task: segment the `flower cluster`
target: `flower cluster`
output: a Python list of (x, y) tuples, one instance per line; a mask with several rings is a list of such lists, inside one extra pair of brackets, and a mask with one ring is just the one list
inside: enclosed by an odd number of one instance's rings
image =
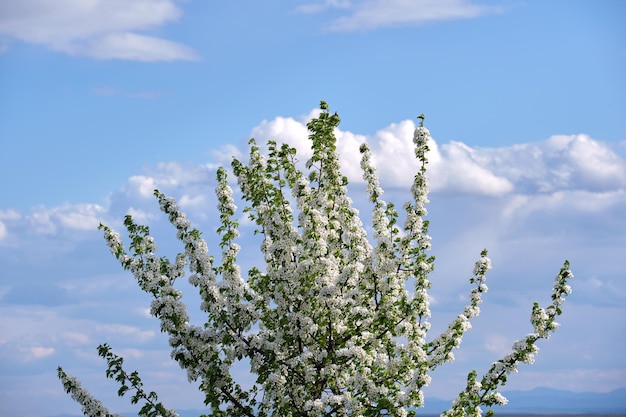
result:
[(532, 364), (539, 349), (535, 343), (540, 339), (548, 339), (551, 333), (559, 327), (554, 318), (562, 313), (560, 306), (571, 291), (568, 281), (574, 277), (569, 267), (569, 262), (565, 261), (563, 266), (555, 279), (552, 295), (552, 304), (545, 309), (541, 308), (536, 302), (533, 306), (530, 321), (534, 328), (534, 332), (515, 342), (510, 353), (492, 365), (480, 382), (476, 382), (476, 372), (470, 373), (466, 389), (459, 394), (455, 400), (451, 409), (445, 412), (444, 416), (457, 416), (474, 415), (475, 410), (480, 410), (480, 406), (505, 405), (507, 401), (497, 390), (499, 386), (503, 386), (507, 381), (508, 375), (517, 371), (520, 363)]
[(109, 413), (108, 409), (98, 400), (91, 395), (88, 390), (82, 388), (80, 383), (76, 378), (65, 373), (60, 366), (57, 370), (58, 376), (66, 392), (70, 394), (71, 398), (79, 404), (84, 415), (91, 417), (122, 417), (121, 415)]
[(476, 287), (470, 291), (470, 304), (466, 306), (461, 314), (449, 324), (448, 329), (428, 344), (429, 358), (429, 368), (432, 369), (446, 362), (454, 360), (452, 349), (460, 347), (464, 332), (471, 328), (470, 319), (478, 315), (480, 310), (478, 305), (482, 302), (481, 297), (482, 293), (487, 292), (488, 288), (485, 283), (487, 270), (491, 269), (491, 262), (487, 255), (487, 251), (483, 250), (481, 257), (475, 264), (474, 277), (470, 279), (470, 283), (475, 283)]
[[(469, 303), (441, 334), (427, 341), (430, 328), (429, 275), (433, 270), (435, 257), (427, 255), (431, 245), (426, 217), (428, 200), (427, 158), (431, 137), (422, 122), (414, 131), (415, 155), (421, 165), (413, 180), (410, 200), (403, 205), (403, 222), (394, 204), (385, 202), (368, 146), (361, 146), (361, 168), (372, 208), (372, 234), (369, 238), (348, 194), (346, 177), (341, 174), (334, 132), (341, 120), (322, 102), (320, 115), (308, 123), (313, 154), (305, 164), (307, 172), (300, 171), (295, 148), (269, 141), (266, 155), (251, 139), (249, 161), (233, 160), (232, 170), (247, 206), (242, 209), (257, 226), (265, 265), (242, 274), (237, 259), (239, 255), (237, 209), (225, 168), (216, 171), (221, 257), (218, 262), (208, 251), (208, 245), (171, 198), (155, 191), (160, 207), (176, 230), (184, 249), (173, 262), (157, 255), (157, 248), (147, 226), (137, 225), (129, 215), (124, 221), (130, 242), (127, 251), (118, 233), (101, 224), (110, 252), (134, 275), (140, 288), (152, 296), (151, 314), (160, 320), (161, 330), (169, 334), (172, 358), (187, 372), (189, 380), (199, 380), (212, 416), (409, 416), (424, 403), (423, 390), (430, 382), (430, 372), (454, 358), (452, 350), (459, 347), (472, 319), (479, 314), (482, 294), (487, 291), (486, 274), (492, 265), (484, 250), (473, 271)], [(571, 276), (567, 263), (554, 285), (553, 304), (544, 310), (535, 304), (531, 320), (535, 332), (515, 344), (512, 353), (496, 363), (480, 381), (470, 372), (466, 389), (461, 392), (446, 415), (482, 415), (482, 406), (503, 405), (507, 400), (496, 391), (520, 362), (531, 363), (537, 351), (535, 342), (555, 331), (564, 298), (571, 290), (566, 282)], [(122, 383), (121, 393), (134, 388), (135, 398), (146, 400), (145, 411), (170, 416), (152, 393), (145, 393), (136, 373), (126, 374), (121, 367), (122, 361), (105, 346), (99, 349), (109, 364), (107, 375)], [(189, 323), (189, 314), (174, 283), (186, 274), (201, 296), (206, 321), (198, 325)], [(109, 415), (100, 405), (60, 370), (64, 386), (80, 404), (89, 404), (89, 415)], [(233, 366), (248, 363), (253, 379), (245, 390), (231, 373)]]

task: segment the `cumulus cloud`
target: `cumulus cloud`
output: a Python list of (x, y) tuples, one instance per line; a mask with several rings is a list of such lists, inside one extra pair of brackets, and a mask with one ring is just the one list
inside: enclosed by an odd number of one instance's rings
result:
[[(359, 145), (366, 142), (371, 146), (372, 158), (382, 183), (389, 187), (409, 187), (419, 166), (414, 154), (413, 134), (415, 127), (413, 121), (407, 120), (402, 122), (393, 124), (369, 136), (357, 134), (339, 129), (335, 132), (337, 139), (337, 147), (343, 172), (351, 182), (363, 182), (361, 173)], [(497, 175), (481, 164), (479, 152), (461, 143), (445, 144), (440, 148), (434, 140), (431, 144), (429, 172), (432, 191), (441, 191), (486, 194), (500, 194), (509, 192), (514, 188), (509, 180)], [(312, 113), (302, 120), (279, 117), (270, 121), (265, 121), (252, 131), (252, 135), (258, 139), (260, 143), (270, 139), (286, 143), (297, 148), (299, 158), (305, 162), (311, 155), (310, 145), (305, 121), (316, 115)]]
[(478, 158), (480, 164), (515, 183), (517, 188), (527, 193), (549, 193), (561, 190), (571, 190), (606, 191), (626, 188), (626, 160), (607, 144), (593, 139), (587, 135), (578, 135), (555, 135), (544, 141), (522, 144), (506, 147), (479, 150)]
[(309, 158), (312, 154), (309, 144), (308, 139), (309, 132), (306, 126), (307, 121), (314, 116), (301, 120), (290, 117), (277, 117), (272, 120), (264, 120), (259, 125), (252, 129), (251, 135), (255, 140), (259, 146), (265, 147), (265, 143), (269, 140), (273, 140), (279, 143), (285, 143), (298, 149), (300, 158)]
[(626, 186), (626, 165), (623, 159), (622, 159), (605, 145), (595, 141), (586, 135), (578, 135), (574, 136), (555, 136), (550, 139), (559, 142), (560, 147), (566, 154), (566, 158), (580, 174), (576, 179), (582, 181), (585, 186), (595, 189), (612, 189)]
[(441, 150), (434, 142), (429, 156), (432, 161), (432, 167), (430, 175), (432, 189), (450, 192), (473, 193), (479, 194), (496, 195), (508, 193), (514, 189), (514, 185), (506, 178), (498, 175), (480, 163), (479, 151), (459, 142), (452, 142), (442, 146)]
[(150, 198), (156, 188), (155, 180), (154, 178), (142, 175), (135, 175), (130, 177), (129, 177), (124, 187), (124, 192), (129, 195), (133, 195), (138, 196), (142, 198)]
[[(306, 125), (311, 119), (319, 115), (319, 110), (314, 110), (308, 114), (298, 118), (284, 117), (278, 117), (270, 121), (266, 120), (252, 130), (251, 135), (257, 141), (262, 150), (265, 144), (269, 140), (273, 140), (280, 144), (285, 143), (297, 149), (298, 150), (297, 157), (303, 168), (306, 161), (312, 156), (312, 152), (309, 138), (308, 140), (309, 132)], [(366, 136), (336, 129), (335, 133), (337, 140), (337, 148), (343, 173), (352, 181), (361, 181), (360, 156), (359, 149), (360, 145), (366, 141)]]
[(54, 50), (74, 55), (87, 56), (99, 59), (118, 59), (142, 61), (159, 61), (192, 60), (199, 58), (193, 49), (180, 43), (137, 33), (135, 32), (153, 29), (164, 24), (176, 21), (181, 17), (182, 11), (170, 0), (96, 0), (88, 2), (76, 0), (60, 0), (52, 2), (45, 0), (24, 0), (17, 2), (4, 2), (0, 7), (0, 34), (29, 43), (44, 45)]
[[(552, 136), (544, 141), (497, 148), (473, 148), (461, 142), (451, 142), (440, 145), (434, 140), (430, 145), (428, 174), (431, 181), (431, 189), (435, 192), (499, 195), (508, 193), (557, 195), (561, 191), (593, 192), (597, 199), (584, 199), (586, 208), (602, 207), (612, 201), (612, 196), (622, 193), (626, 185), (626, 159), (613, 150), (608, 144), (593, 139), (586, 135)], [(390, 127), (369, 138), (374, 144), (373, 148), (382, 180), (388, 183), (403, 184), (410, 180), (417, 167), (413, 160), (413, 145), (409, 133), (413, 128), (412, 122), (406, 121), (403, 128)]]
[(334, 31), (347, 31), (366, 30), (389, 26), (414, 25), (434, 21), (474, 18), (490, 13), (497, 12), (502, 8), (476, 4), (468, 0), (366, 0), (353, 2), (337, 0), (327, 0), (322, 3), (311, 3), (299, 6), (296, 10), (305, 13), (318, 13), (332, 8), (347, 10), (349, 15), (340, 17), (334, 20), (329, 24), (328, 29)]

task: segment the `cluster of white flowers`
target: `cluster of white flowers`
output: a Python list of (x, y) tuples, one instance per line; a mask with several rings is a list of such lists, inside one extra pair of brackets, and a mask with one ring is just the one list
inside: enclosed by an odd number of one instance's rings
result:
[[(156, 255), (156, 246), (146, 226), (136, 225), (128, 215), (125, 222), (129, 233), (131, 254), (127, 254), (119, 235), (103, 225), (106, 242), (124, 267), (133, 273), (142, 289), (153, 296), (151, 313), (161, 321), (161, 330), (168, 333), (172, 357), (186, 370), (190, 380), (199, 380), (206, 402), (217, 415), (226, 409), (229, 416), (344, 416), (381, 415), (404, 416), (424, 402), (423, 389), (430, 384), (430, 371), (454, 358), (453, 349), (460, 346), (464, 333), (471, 328), (470, 320), (479, 314), (482, 294), (487, 291), (486, 274), (492, 265), (484, 250), (469, 282), (473, 284), (468, 304), (443, 333), (426, 342), (430, 324), (429, 287), (435, 258), (427, 254), (431, 246), (426, 217), (428, 200), (427, 156), (431, 133), (420, 124), (414, 132), (415, 156), (421, 164), (411, 188), (411, 200), (404, 205), (405, 220), (400, 226), (395, 205), (385, 202), (367, 144), (361, 147), (361, 167), (372, 207), (373, 233), (370, 240), (348, 195), (346, 178), (341, 175), (334, 132), (340, 120), (322, 102), (322, 113), (308, 124), (313, 153), (306, 165), (308, 175), (296, 168), (295, 149), (269, 142), (266, 156), (252, 139), (248, 163), (233, 160), (233, 171), (247, 206), (243, 210), (258, 227), (265, 264), (264, 269), (252, 268), (245, 279), (236, 260), (239, 255), (237, 209), (225, 170), (219, 168), (217, 189), (221, 262), (216, 265), (206, 242), (178, 208), (175, 200), (155, 191), (162, 211), (166, 213), (185, 249), (173, 263)], [(535, 305), (531, 320), (536, 331), (515, 345), (512, 353), (493, 365), (480, 382), (471, 372), (466, 389), (460, 393), (447, 415), (482, 415), (481, 407), (507, 403), (496, 390), (521, 361), (530, 363), (537, 351), (535, 340), (547, 337), (558, 325), (553, 321), (570, 289), (565, 282), (571, 273), (565, 268), (554, 286), (553, 304), (544, 310)], [(188, 265), (190, 283), (198, 289), (207, 318), (201, 325), (189, 324), (189, 315), (174, 282), (185, 274)], [(246, 391), (231, 375), (232, 366), (248, 358), (254, 379)]]
[[(539, 349), (535, 343), (540, 339), (548, 339), (551, 333), (558, 328), (558, 324), (554, 321), (557, 315), (561, 314), (560, 305), (564, 302), (564, 297), (572, 291), (567, 282), (574, 277), (569, 268), (569, 262), (566, 261), (556, 277), (552, 295), (553, 304), (544, 309), (534, 302), (530, 321), (534, 328), (534, 332), (515, 342), (512, 347), (512, 351), (499, 361), (495, 362), (483, 377), (480, 383), (476, 383), (475, 372), (469, 375), (467, 388), (459, 394), (455, 400), (452, 408), (442, 415), (447, 416), (472, 415), (472, 410), (481, 405), (503, 405), (508, 402), (506, 398), (496, 391), (498, 387), (506, 383), (508, 375), (517, 371), (520, 363), (533, 364)], [(478, 391), (474, 388), (479, 387)]]
[(471, 329), (470, 319), (478, 315), (480, 311), (479, 305), (482, 301), (481, 294), (487, 292), (488, 288), (485, 283), (486, 277), (486, 273), (491, 267), (491, 260), (486, 256), (487, 252), (483, 251), (479, 260), (475, 263), (474, 276), (470, 281), (477, 286), (470, 292), (470, 304), (466, 306), (461, 314), (449, 324), (448, 329), (428, 344), (429, 360), (429, 368), (432, 369), (446, 362), (454, 360), (454, 355), (451, 349), (460, 347), (462, 340), (465, 331)]
[(111, 229), (102, 225), (99, 226), (104, 229), (104, 237), (110, 249), (110, 251), (114, 256), (119, 257), (119, 256), (123, 250), (123, 245), (120, 234)]
[(71, 398), (79, 404), (84, 415), (91, 417), (124, 417), (119, 414), (111, 414), (107, 408), (98, 400), (91, 395), (89, 391), (81, 387), (80, 382), (74, 377), (67, 374), (60, 368), (58, 368), (58, 376), (65, 390), (70, 394)]

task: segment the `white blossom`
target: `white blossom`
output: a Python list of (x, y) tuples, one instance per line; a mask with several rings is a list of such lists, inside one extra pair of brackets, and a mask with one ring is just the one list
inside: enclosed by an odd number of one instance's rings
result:
[[(308, 124), (313, 153), (305, 165), (307, 173), (300, 172), (294, 149), (269, 141), (265, 155), (252, 139), (247, 163), (234, 159), (232, 166), (245, 206), (243, 210), (258, 227), (264, 264), (243, 276), (238, 257), (247, 255), (237, 243), (239, 234), (235, 196), (224, 169), (218, 169), (216, 193), (220, 224), (217, 230), (218, 256), (210, 255), (207, 243), (173, 199), (155, 191), (162, 211), (166, 214), (184, 248), (173, 262), (157, 255), (158, 248), (147, 227), (135, 224), (131, 217), (125, 218), (130, 240), (128, 253), (118, 233), (102, 225), (109, 251), (132, 273), (141, 289), (152, 296), (150, 313), (158, 319), (162, 331), (168, 333), (172, 358), (186, 371), (189, 381), (198, 381), (210, 407), (218, 408), (233, 416), (361, 416), (376, 413), (403, 416), (424, 403), (423, 389), (431, 383), (431, 371), (454, 359), (454, 349), (459, 348), (473, 318), (479, 315), (483, 294), (487, 292), (486, 275), (492, 266), (485, 249), (475, 264), (467, 304), (441, 334), (427, 338), (430, 326), (429, 276), (434, 267), (427, 218), (429, 183), (426, 170), (431, 133), (420, 124), (414, 131), (415, 156), (420, 164), (412, 185), (409, 201), (403, 203), (403, 222), (393, 203), (385, 201), (368, 145), (361, 146), (361, 170), (371, 205), (372, 233), (369, 238), (349, 195), (345, 179), (341, 174), (334, 131), (340, 120), (322, 104), (322, 113)], [(559, 326), (555, 321), (565, 297), (572, 291), (566, 281), (573, 277), (567, 263), (555, 279), (551, 304), (544, 309), (535, 303), (530, 316), (533, 332), (513, 344), (511, 352), (493, 364), (481, 379), (473, 372), (445, 416), (482, 416), (482, 406), (507, 404), (497, 390), (511, 373), (516, 372), (520, 363), (532, 363), (538, 351), (536, 340), (548, 337)], [(192, 323), (175, 281), (189, 273), (188, 282), (197, 289), (201, 298), (200, 309), (207, 314), (204, 323)], [(62, 382), (71, 395), (93, 415), (105, 415), (109, 413), (74, 380), (64, 376)], [(231, 371), (234, 365), (248, 361), (253, 378), (242, 385)]]

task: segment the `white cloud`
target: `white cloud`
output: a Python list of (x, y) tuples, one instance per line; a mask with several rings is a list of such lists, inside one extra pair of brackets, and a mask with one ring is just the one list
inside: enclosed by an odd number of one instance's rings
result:
[[(319, 110), (313, 110), (308, 114), (298, 118), (278, 117), (270, 121), (265, 120), (251, 131), (251, 135), (262, 149), (266, 148), (265, 144), (269, 140), (273, 140), (280, 144), (285, 143), (297, 149), (297, 159), (302, 165), (301, 169), (304, 169), (304, 164), (312, 155), (311, 143), (308, 137), (310, 133), (306, 125), (311, 119), (319, 115)], [(366, 141), (366, 136), (336, 129), (335, 133), (337, 140), (337, 149), (343, 173), (352, 181), (358, 182), (362, 181), (361, 176), (359, 146)]]
[[(413, 180), (413, 176), (419, 169), (419, 165), (414, 155), (414, 146), (412, 140), (415, 127), (413, 121), (404, 121), (397, 124), (393, 124), (377, 132), (372, 138), (368, 138), (367, 142), (371, 148), (373, 162), (377, 169), (378, 174), (385, 183), (389, 183), (401, 186), (410, 186)], [(358, 167), (360, 155), (356, 154), (355, 163)], [(362, 175), (359, 171), (359, 177)]]
[(142, 224), (145, 224), (150, 221), (155, 219), (156, 217), (155, 215), (146, 211), (141, 209), (137, 209), (132, 206), (128, 208), (127, 214), (131, 216), (135, 222)]
[(180, 189), (186, 187), (201, 184), (205, 184), (213, 178), (210, 175), (211, 168), (206, 166), (186, 164), (174, 161), (161, 162), (144, 174), (131, 176), (123, 187), (123, 192), (127, 198), (138, 196), (143, 199), (154, 199), (154, 190), (157, 189), (162, 192), (169, 189), (176, 188)]
[(154, 338), (156, 334), (154, 331), (148, 330), (144, 330), (137, 327), (120, 324), (97, 324), (95, 327), (95, 331), (101, 334), (120, 335), (126, 338), (131, 337), (138, 342), (144, 342), (150, 340)]
[(37, 346), (35, 347), (30, 348), (30, 351), (33, 357), (37, 359), (44, 358), (51, 355), (55, 352), (55, 349), (50, 347)]
[(142, 198), (149, 198), (153, 196), (153, 192), (157, 187), (155, 183), (155, 179), (147, 176), (141, 175), (130, 176), (127, 181), (124, 187), (124, 193), (129, 196), (138, 196)]
[(286, 143), (299, 150), (298, 154), (300, 158), (309, 158), (312, 154), (310, 147), (308, 138), (309, 132), (306, 126), (307, 121), (300, 121), (290, 117), (277, 117), (271, 121), (266, 120), (262, 121), (260, 125), (253, 128), (251, 135), (260, 147), (264, 148), (267, 140), (273, 140), (279, 143)]
[(18, 220), (22, 217), (21, 213), (14, 209), (8, 209), (6, 210), (0, 210), (0, 220)]
[[(452, 142), (439, 145), (434, 139), (430, 145), (428, 172), (431, 190), (435, 192), (499, 195), (510, 193), (528, 194), (543, 193), (553, 194), (563, 190), (585, 190), (598, 193), (599, 199), (589, 201), (587, 205), (607, 204), (612, 200), (607, 192), (621, 190), (626, 186), (626, 160), (611, 149), (609, 145), (582, 135), (558, 135), (543, 141), (496, 148), (473, 148), (460, 142)], [(408, 187), (419, 167), (414, 155), (413, 134), (415, 127), (414, 121), (406, 120), (399, 123), (394, 123), (370, 136), (361, 135), (339, 129), (335, 131), (342, 170), (352, 182), (361, 182), (360, 155), (358, 149), (361, 143), (367, 142), (372, 150), (373, 159), (382, 184), (388, 187)], [(280, 117), (264, 121), (252, 130), (251, 134), (262, 148), (268, 139), (286, 143), (298, 149), (298, 157), (301, 162), (306, 161), (311, 155), (306, 123), (318, 113), (314, 112), (300, 119)]]
[(164, 24), (177, 21), (183, 13), (171, 0), (94, 0), (86, 2), (79, 0), (23, 0), (18, 2), (5, 2), (0, 7), (0, 34), (26, 42), (44, 45), (53, 50), (65, 52), (72, 55), (87, 56), (100, 59), (122, 59), (144, 61), (194, 60), (199, 58), (192, 49), (179, 43), (136, 33), (134, 32), (153, 29)]
[(347, 31), (366, 30), (389, 26), (414, 25), (434, 21), (473, 18), (490, 13), (497, 12), (502, 8), (476, 4), (468, 0), (368, 0), (358, 1), (353, 4), (346, 1), (339, 1), (327, 0), (323, 3), (312, 3), (298, 7), (297, 11), (308, 13), (320, 12), (330, 8), (337, 8), (349, 10), (351, 14), (336, 19), (331, 22), (328, 28), (333, 31)]
[(122, 33), (113, 33), (81, 43), (77, 43), (65, 45), (55, 48), (71, 55), (87, 56), (98, 59), (117, 59), (148, 62), (157, 61), (196, 60), (198, 58), (192, 49), (179, 43), (158, 38), (127, 32)]
[(40, 234), (55, 234), (59, 227), (66, 229), (84, 231), (96, 230), (96, 229), (106, 212), (105, 207), (95, 204), (76, 204), (68, 205), (50, 208), (43, 206), (37, 206), (28, 217), (28, 220), (35, 231)]
[(452, 142), (442, 146), (440, 151), (435, 142), (431, 146), (431, 151), (428, 159), (432, 161), (430, 170), (431, 188), (435, 191), (470, 193), (490, 195), (497, 195), (511, 192), (514, 188), (513, 184), (506, 178), (497, 175), (489, 169), (481, 164), (479, 152), (460, 142)]
[(152, 167), (148, 167), (142, 174), (130, 176), (120, 190), (111, 194), (109, 210), (113, 217), (122, 217), (127, 214), (132, 215), (136, 222), (143, 223), (160, 218), (158, 205), (154, 196), (155, 188), (160, 192), (177, 199), (179, 206), (185, 210), (194, 211), (195, 217), (206, 217), (207, 203), (211, 196), (215, 183), (215, 169), (212, 165), (221, 165), (212, 163), (200, 164), (193, 164), (171, 161), (159, 163)]
[(150, 312), (151, 309), (150, 308), (140, 307), (135, 309), (135, 313), (140, 316), (144, 318), (152, 318), (152, 316)]
[(206, 183), (210, 179), (208, 170), (204, 167), (196, 165), (189, 165), (173, 161), (168, 162), (162, 162), (158, 164), (153, 174), (156, 179), (157, 186), (180, 186), (202, 184)]
[(524, 194), (520, 194), (513, 196), (503, 210), (504, 218), (511, 218), (514, 216), (527, 216), (535, 212), (562, 213), (569, 212), (573, 209), (579, 211), (589, 214), (598, 214), (620, 206), (626, 206), (626, 190), (622, 189), (611, 191), (599, 192), (580, 190), (562, 190), (550, 193), (532, 195)]
[(508, 147), (477, 150), (477, 159), (481, 165), (506, 178), (515, 183), (517, 188), (528, 193), (549, 193), (567, 189), (574, 190), (605, 191), (623, 189), (626, 185), (626, 160), (612, 149), (608, 144), (597, 141), (586, 135), (559, 135), (553, 136), (544, 141), (516, 145)]
[(212, 161), (206, 164), (205, 167), (210, 170), (215, 170), (220, 167), (227, 167), (231, 164), (233, 157), (240, 159), (242, 159), (244, 154), (240, 149), (233, 145), (229, 144), (221, 146), (221, 148), (210, 151), (211, 159)]
[(0, 222), (0, 241), (4, 240), (8, 235), (8, 232), (5, 224), (1, 221)]
[[(337, 129), (335, 133), (337, 138), (337, 148), (343, 173), (353, 182), (362, 182), (359, 146), (366, 141), (371, 147), (373, 160), (382, 184), (392, 187), (409, 187), (419, 166), (414, 154), (413, 133), (416, 126), (411, 120), (392, 124), (370, 136), (361, 135)], [(431, 145), (429, 172), (432, 191), (460, 192), (484, 194), (501, 194), (511, 191), (513, 186), (507, 179), (500, 177), (481, 165), (477, 155), (478, 151), (472, 149), (461, 143), (444, 144), (441, 148), (433, 141)], [(298, 156), (301, 161), (305, 161), (312, 155), (305, 120), (301, 121), (291, 118), (279, 117), (270, 121), (265, 121), (251, 132), (260, 144), (270, 139), (290, 144), (299, 150)], [(315, 116), (311, 113), (308, 118)]]
[(551, 140), (561, 139), (565, 142), (563, 147), (566, 151), (570, 161), (580, 172), (579, 178), (587, 187), (598, 189), (612, 189), (618, 187), (624, 187), (626, 184), (626, 162), (605, 145), (595, 141), (586, 135), (577, 135), (575, 136), (559, 136), (551, 138)]
[(0, 242), (5, 243), (8, 241), (9, 231), (6, 223), (16, 223), (22, 219), (21, 213), (16, 210), (12, 209), (8, 209), (6, 210), (0, 210)]
[(105, 208), (96, 204), (79, 204), (77, 205), (67, 206), (59, 210), (55, 214), (55, 216), (62, 225), (70, 229), (83, 230), (95, 230), (100, 222), (101, 217), (105, 212)]
[(34, 231), (39, 234), (55, 234), (57, 229), (51, 217), (51, 211), (54, 211), (54, 209), (49, 209), (43, 206), (38, 206), (34, 211), (29, 217), (29, 221)]
[(202, 206), (206, 200), (204, 196), (200, 195), (195, 195), (183, 194), (178, 200), (178, 204), (184, 209)]

